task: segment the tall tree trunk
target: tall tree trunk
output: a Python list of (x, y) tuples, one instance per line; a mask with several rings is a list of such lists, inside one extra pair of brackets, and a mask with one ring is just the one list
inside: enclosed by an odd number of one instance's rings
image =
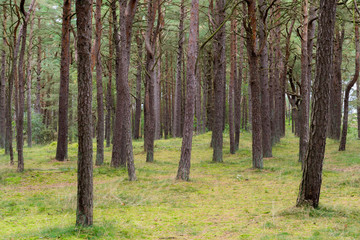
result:
[(261, 110), (262, 132), (262, 139), (263, 157), (272, 157), (271, 129), (270, 103), (269, 90), (269, 75), (268, 54), (267, 31), (267, 19), (266, 12), (268, 8), (266, 1), (262, 0), (258, 0), (258, 7), (260, 12), (259, 27), (259, 38), (260, 48), (260, 54), (259, 75), (260, 79), (259, 79), (261, 90)]
[(101, 45), (102, 27), (101, 16), (101, 12), (102, 0), (96, 0), (96, 12), (95, 16), (96, 26), (95, 43), (96, 65), (96, 75), (97, 97), (97, 111), (98, 115), (97, 130), (97, 146), (96, 161), (96, 165), (99, 166), (103, 164), (104, 160), (104, 114), (103, 93), (102, 72), (101, 50), (100, 49)]
[(112, 96), (112, 84), (113, 64), (113, 39), (114, 41), (112, 30), (113, 25), (112, 18), (112, 10), (110, 14), (109, 12), (109, 37), (108, 35), (109, 41), (109, 49), (108, 70), (108, 80), (106, 98), (106, 110), (107, 108), (105, 124), (106, 146), (106, 147), (110, 147), (111, 139), (111, 126), (112, 106), (113, 106), (112, 101), (113, 101)]
[[(24, 170), (23, 143), (24, 145), (23, 135), (23, 131), (24, 125), (23, 127), (25, 99), (24, 95), (25, 89), (24, 85), (25, 81), (24, 70), (24, 60), (26, 47), (27, 31), (27, 25), (33, 10), (34, 5), (36, 0), (32, 0), (31, 4), (30, 4), (28, 12), (22, 11), (24, 17), (22, 25), (21, 44), (21, 49), (19, 54), (18, 73), (18, 109), (16, 117), (16, 124), (17, 134), (16, 138), (18, 155), (18, 161), (17, 172), (23, 172)], [(24, 9), (24, 2), (22, 2), (19, 9)]]
[[(37, 66), (36, 73), (37, 77), (36, 90), (36, 98), (35, 105), (34, 109), (37, 114), (41, 114), (41, 72), (41, 64), (42, 60), (41, 56), (42, 50), (41, 45), (42, 47), (42, 39), (40, 34), (38, 35), (37, 52)], [(41, 27), (41, 19), (39, 16), (38, 21), (38, 29), (42, 28)]]
[(346, 87), (344, 99), (344, 107), (343, 124), (342, 128), (341, 139), (339, 149), (339, 151), (345, 151), (346, 147), (347, 134), (348, 126), (348, 122), (349, 102), (349, 98), (350, 92), (352, 88), (358, 80), (359, 79), (360, 61), (360, 52), (359, 27), (357, 23), (354, 23), (355, 31), (355, 45), (356, 49), (355, 68), (355, 73), (352, 80), (350, 81)]
[[(224, 23), (221, 28), (214, 37), (214, 78), (214, 98), (215, 96), (214, 108), (217, 111), (214, 111), (214, 124), (212, 130), (213, 137), (212, 141), (213, 153), (213, 162), (223, 162), (223, 138), (224, 116), (225, 101), (224, 100), (224, 86), (226, 78), (226, 69), (225, 60), (226, 56), (225, 47), (226, 36), (225, 31), (226, 27)], [(224, 21), (225, 19), (225, 0), (216, 0), (216, 6), (215, 23), (218, 28)]]
[(237, 23), (235, 18), (234, 16), (231, 20), (230, 46), (230, 57), (231, 61), (230, 74), (229, 95), (229, 125), (230, 147), (230, 153), (233, 154), (235, 153), (237, 148), (236, 145), (235, 141), (234, 124), (235, 121), (234, 116), (234, 105), (237, 106), (234, 104), (235, 90), (235, 82), (237, 82), (237, 61), (236, 57), (237, 51), (237, 37), (236, 39)]
[(199, 0), (192, 0), (192, 5), (190, 15), (190, 28), (188, 48), (187, 71), (187, 95), (185, 109), (185, 116), (183, 137), (181, 153), (177, 176), (176, 178), (187, 181), (189, 180), (190, 168), (191, 153), (192, 143), (193, 130), (194, 110), (195, 101), (196, 81), (196, 65), (198, 54), (198, 37), (199, 33), (198, 29), (199, 21)]
[(93, 167), (92, 128), (92, 83), (91, 60), (91, 39), (92, 31), (91, 22), (92, 18), (91, 14), (92, 8), (92, 0), (76, 0), (77, 34), (78, 39), (77, 43), (78, 53), (78, 139), (78, 179), (76, 225), (87, 226), (91, 226), (93, 223)]
[(358, 104), (357, 107), (357, 120), (358, 134), (357, 138), (360, 139), (360, 82), (358, 79), (357, 84), (357, 89), (356, 91)]
[(70, 37), (71, 15), (71, 0), (64, 0), (63, 11), (62, 31), (61, 50), (60, 76), (59, 104), (58, 123), (58, 137), (56, 155), (55, 159), (59, 161), (63, 161), (67, 158), (68, 152), (68, 97), (69, 93), (70, 59)]
[(303, 4), (303, 11), (302, 9), (303, 15), (302, 31), (301, 44), (301, 87), (300, 92), (301, 96), (301, 100), (299, 108), (299, 134), (300, 138), (299, 143), (299, 162), (303, 163), (306, 156), (306, 151), (308, 146), (309, 136), (309, 117), (310, 95), (310, 87), (311, 89), (310, 81), (308, 73), (309, 62), (308, 51), (308, 36), (309, 14), (308, 12), (309, 4), (308, 0), (304, 0), (302, 4)]
[(317, 42), (317, 46), (316, 63), (317, 63), (316, 76), (314, 83), (314, 101), (312, 105), (311, 118), (309, 145), (303, 167), (303, 175), (298, 197), (297, 202), (297, 206), (308, 205), (318, 208), (322, 178), (322, 170), (326, 141), (326, 133), (328, 113), (329, 89), (333, 66), (332, 63), (334, 30), (337, 0), (320, 0), (319, 17), (319, 22)]
[[(138, 2), (137, 0), (119, 0), (120, 7), (119, 22), (120, 29), (119, 43), (116, 44), (116, 48), (120, 48), (117, 51), (117, 61), (119, 61), (119, 78), (117, 78), (117, 91), (116, 122), (114, 132), (116, 134), (120, 134), (121, 138), (119, 138), (119, 135), (114, 135), (114, 141), (113, 154), (114, 162), (125, 160), (128, 170), (129, 181), (133, 181), (136, 180), (135, 169), (133, 155), (131, 121), (131, 99), (128, 81), (128, 76), (130, 60), (131, 39), (132, 31), (132, 25)], [(121, 148), (121, 155), (115, 154), (118, 153), (117, 148)], [(113, 34), (117, 35), (117, 31)], [(118, 157), (118, 160), (114, 159)]]
[(334, 72), (334, 76), (331, 83), (330, 92), (330, 101), (328, 131), (327, 136), (332, 139), (338, 140), (340, 139), (341, 129), (342, 104), (342, 71), (341, 67), (342, 63), (343, 48), (343, 44), (345, 36), (345, 30), (343, 25), (341, 30), (336, 28), (335, 38), (334, 60), (334, 67), (333, 65)]
[(246, 35), (249, 66), (250, 80), (251, 99), (252, 131), (252, 158), (253, 168), (263, 168), (263, 159), (262, 136), (262, 119), (261, 112), (260, 85), (258, 71), (258, 67), (259, 57), (256, 51), (256, 4), (255, 0), (247, 0), (248, 8), (248, 16), (249, 22), (247, 28), (247, 37)]
[[(239, 149), (240, 133), (241, 118), (242, 120), (241, 113), (241, 107), (242, 87), (242, 81), (243, 75), (242, 71), (243, 65), (243, 52), (244, 42), (242, 37), (241, 37), (239, 43), (240, 41), (239, 48), (239, 56), (238, 67), (237, 76), (235, 77), (234, 92), (235, 97), (234, 98), (234, 117), (235, 115), (234, 121), (235, 141), (235, 150)], [(242, 26), (241, 28), (240, 32), (241, 36), (243, 36), (244, 32), (244, 28)]]
[(29, 49), (28, 53), (27, 64), (27, 139), (28, 147), (32, 148), (32, 119), (31, 100), (31, 96), (32, 76), (32, 67), (31, 63), (32, 59), (31, 53), (32, 47), (33, 35), (34, 15), (33, 16), (31, 20), (29, 40), (29, 44), (28, 49)]
[[(2, 50), (1, 51), (1, 60), (0, 85), (0, 148), (5, 148), (6, 128), (6, 113), (5, 109), (6, 103), (6, 81), (5, 77), (6, 67), (6, 54), (4, 49)], [(3, 44), (5, 47), (6, 38), (5, 40), (5, 35), (3, 35)], [(4, 12), (3, 14), (6, 19), (5, 12), (6, 8), (3, 8)]]
[(181, 76), (182, 64), (183, 49), (184, 41), (184, 27), (185, 9), (184, 0), (181, 0), (180, 9), (179, 35), (178, 45), (177, 58), (176, 78), (175, 89), (174, 108), (173, 129), (173, 137), (180, 137), (182, 136), (181, 129), (181, 108), (182, 86), (182, 80)]
[(140, 134), (141, 128), (140, 130), (141, 112), (141, 94), (142, 74), (142, 62), (143, 56), (142, 58), (143, 52), (143, 43), (140, 34), (140, 32), (137, 33), (136, 39), (138, 51), (138, 55), (136, 81), (136, 104), (135, 109), (136, 107), (135, 113), (134, 136), (135, 140), (140, 138)]

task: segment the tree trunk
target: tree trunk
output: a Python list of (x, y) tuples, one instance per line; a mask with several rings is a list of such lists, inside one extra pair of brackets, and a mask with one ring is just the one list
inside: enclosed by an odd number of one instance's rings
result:
[(259, 57), (256, 52), (256, 4), (255, 0), (251, 0), (247, 2), (248, 6), (248, 15), (249, 23), (247, 27), (247, 37), (246, 35), (249, 66), (250, 79), (251, 101), (252, 125), (252, 158), (253, 168), (263, 168), (263, 159), (262, 136), (262, 123), (261, 108), (260, 89), (260, 85), (258, 71), (258, 67)]
[(316, 76), (314, 83), (314, 101), (312, 105), (309, 145), (303, 167), (303, 175), (298, 197), (297, 202), (297, 206), (308, 205), (318, 208), (322, 178), (322, 170), (326, 141), (326, 133), (328, 113), (329, 88), (332, 76), (331, 70), (333, 67), (332, 63), (334, 30), (337, 0), (320, 0), (319, 17), (319, 22), (317, 42), (317, 46), (316, 63), (317, 63)]
[(78, 39), (77, 43), (78, 53), (78, 139), (78, 179), (76, 225), (87, 226), (91, 226), (93, 223), (93, 167), (92, 128), (92, 83), (91, 60), (91, 39), (92, 31), (91, 22), (92, 18), (91, 14), (92, 8), (92, 0), (76, 0), (77, 34)]
[[(6, 103), (6, 81), (5, 77), (6, 67), (6, 55), (5, 50), (1, 50), (1, 63), (0, 82), (0, 148), (5, 148), (5, 141), (6, 135), (5, 137), (6, 131), (6, 113), (5, 109)], [(3, 37), (3, 43), (5, 46), (5, 37)]]
[(70, 36), (71, 14), (71, 0), (64, 0), (63, 12), (62, 33), (61, 49), (60, 78), (59, 103), (58, 126), (58, 137), (56, 155), (55, 159), (59, 161), (63, 161), (67, 158), (68, 152), (68, 97), (69, 91), (70, 57)]
[(334, 76), (331, 83), (330, 94), (329, 123), (327, 136), (332, 139), (338, 140), (340, 139), (341, 129), (342, 104), (342, 73), (341, 64), (342, 66), (343, 45), (345, 34), (345, 30), (343, 25), (341, 30), (337, 29), (335, 34), (336, 38), (335, 40), (334, 59), (334, 67), (333, 65), (334, 72)]
[(32, 76), (32, 68), (31, 61), (32, 57), (31, 55), (33, 36), (33, 31), (34, 19), (32, 16), (31, 23), (29, 39), (29, 44), (28, 49), (29, 49), (28, 53), (27, 64), (27, 139), (28, 147), (32, 148), (32, 119), (31, 100), (31, 96)]
[(142, 58), (143, 52), (143, 43), (140, 35), (140, 31), (139, 31), (136, 37), (137, 44), (138, 50), (138, 55), (136, 81), (136, 104), (135, 109), (136, 107), (135, 113), (134, 136), (135, 140), (140, 138), (140, 134), (141, 128), (140, 130), (141, 112), (141, 94), (142, 74), (142, 62), (143, 56)]
[(102, 71), (101, 50), (100, 52), (101, 42), (102, 29), (101, 16), (101, 10), (102, 0), (96, 0), (96, 12), (95, 16), (96, 28), (95, 44), (96, 64), (96, 75), (97, 97), (97, 111), (98, 115), (97, 130), (97, 146), (96, 161), (96, 165), (99, 166), (103, 164), (104, 160), (104, 117), (103, 94)]
[[(129, 180), (132, 181), (136, 180), (132, 143), (131, 120), (131, 99), (128, 78), (130, 59), (132, 25), (138, 2), (137, 0), (119, 0), (120, 8), (119, 21), (120, 31), (119, 42), (116, 43), (117, 53), (117, 61), (119, 61), (119, 76), (117, 79), (117, 91), (116, 122), (114, 132), (121, 135), (114, 136), (114, 141), (113, 154), (114, 162), (120, 161), (125, 162), (128, 168), (128, 172)], [(116, 148), (121, 149), (121, 155), (115, 154), (120, 152)], [(117, 31), (113, 33), (117, 35)]]
[(185, 11), (184, 0), (181, 0), (180, 9), (179, 35), (177, 57), (176, 79), (175, 87), (174, 108), (173, 129), (173, 137), (180, 137), (182, 136), (181, 129), (181, 108), (182, 86), (182, 81), (181, 77), (182, 63), (183, 50), (184, 38), (184, 25)]
[[(214, 78), (214, 96), (215, 100), (214, 105), (214, 124), (212, 129), (213, 139), (212, 145), (213, 149), (213, 162), (223, 162), (223, 138), (224, 116), (225, 101), (224, 100), (224, 87), (226, 76), (226, 64), (225, 66), (226, 58), (225, 46), (226, 36), (225, 30), (226, 28), (226, 24), (224, 24), (214, 37)], [(225, 0), (216, 0), (216, 6), (215, 23), (218, 28), (224, 21), (225, 19)]]
[(299, 108), (299, 134), (300, 138), (299, 143), (299, 162), (303, 163), (305, 158), (308, 145), (309, 137), (309, 117), (310, 95), (310, 87), (311, 89), (310, 81), (308, 73), (309, 62), (308, 51), (308, 34), (309, 16), (308, 12), (309, 4), (308, 0), (304, 0), (302, 4), (303, 4), (303, 20), (302, 27), (301, 50), (301, 88), (300, 90), (301, 100)]
[(185, 109), (185, 113), (184, 128), (182, 146), (181, 152), (181, 156), (179, 164), (177, 176), (176, 178), (187, 181), (189, 180), (190, 169), (190, 165), (192, 142), (193, 131), (194, 109), (195, 102), (196, 80), (196, 67), (198, 51), (198, 37), (199, 33), (198, 29), (199, 21), (199, 0), (192, 0), (192, 5), (190, 15), (190, 28), (188, 48), (187, 71), (187, 95)]
[(230, 58), (231, 62), (230, 73), (229, 96), (229, 125), (230, 147), (230, 152), (231, 154), (235, 154), (237, 148), (236, 145), (235, 140), (234, 125), (235, 121), (234, 116), (234, 105), (237, 106), (234, 104), (235, 90), (235, 84), (237, 76), (236, 53), (237, 55), (237, 37), (236, 39), (237, 24), (236, 19), (233, 17), (231, 20), (230, 46)]
[(359, 27), (357, 23), (353, 23), (355, 24), (355, 44), (356, 48), (355, 69), (355, 73), (353, 78), (346, 87), (344, 99), (344, 107), (343, 124), (339, 149), (339, 151), (345, 151), (346, 147), (347, 134), (348, 126), (348, 122), (349, 102), (349, 97), (351, 89), (359, 79), (360, 61), (360, 52)]
[[(36, 98), (35, 105), (34, 109), (37, 114), (41, 114), (41, 73), (41, 61), (42, 63), (41, 52), (42, 52), (41, 45), (42, 39), (40, 34), (38, 35), (37, 52), (37, 68), (36, 73), (37, 77), (36, 92)], [(41, 19), (39, 16), (38, 21), (38, 29), (42, 28), (41, 27)]]
[(262, 131), (262, 139), (263, 157), (272, 157), (271, 129), (270, 105), (269, 88), (269, 75), (268, 54), (267, 31), (267, 22), (266, 17), (267, 3), (263, 0), (258, 0), (258, 7), (260, 12), (259, 27), (259, 43), (262, 44), (258, 47), (262, 48), (260, 52), (259, 79), (260, 84), (261, 88), (261, 109)]
[(108, 80), (106, 98), (106, 107), (107, 111), (106, 114), (105, 127), (106, 143), (106, 147), (110, 147), (111, 141), (111, 125), (112, 107), (113, 107), (112, 100), (113, 102), (112, 95), (112, 84), (113, 64), (113, 36), (112, 29), (113, 25), (112, 18), (112, 10), (110, 14), (109, 12), (109, 37), (108, 35), (109, 41), (109, 49), (108, 70)]
[[(234, 117), (235, 115), (234, 121), (235, 141), (235, 151), (239, 149), (240, 133), (241, 118), (242, 120), (241, 113), (241, 106), (242, 88), (242, 84), (243, 72), (242, 74), (243, 68), (243, 52), (244, 42), (242, 37), (240, 38), (239, 51), (239, 57), (237, 75), (235, 78), (234, 91), (235, 96), (234, 99)], [(240, 32), (241, 36), (245, 35), (244, 34), (244, 29), (242, 26)]]

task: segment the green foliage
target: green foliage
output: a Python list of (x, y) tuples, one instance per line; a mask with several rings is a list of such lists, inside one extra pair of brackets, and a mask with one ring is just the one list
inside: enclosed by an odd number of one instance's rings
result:
[(50, 143), (50, 142), (55, 140), (56, 137), (53, 130), (46, 127), (46, 126), (43, 122), (42, 115), (34, 113), (32, 116), (32, 133), (33, 141), (37, 144), (41, 144)]

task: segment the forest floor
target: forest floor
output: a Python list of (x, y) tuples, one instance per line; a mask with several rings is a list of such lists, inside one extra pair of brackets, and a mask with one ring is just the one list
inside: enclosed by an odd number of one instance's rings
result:
[(310, 208), (296, 208), (295, 205), (302, 173), (301, 166), (298, 162), (298, 139), (289, 133), (273, 149), (273, 158), (265, 159), (263, 171), (251, 169), (251, 137), (249, 133), (241, 133), (240, 148), (234, 156), (229, 153), (228, 135), (224, 135), (224, 162), (219, 164), (212, 163), (212, 150), (209, 146), (211, 133), (194, 136), (191, 171), (191, 182), (175, 181), (180, 153), (181, 139), (160, 140), (155, 142), (155, 162), (150, 164), (145, 162), (142, 141), (134, 141), (135, 162), (138, 181), (129, 183), (125, 169), (114, 169), (110, 167), (111, 149), (106, 147), (105, 166), (94, 168), (94, 226), (89, 228), (75, 228), (76, 194), (76, 167), (77, 143), (72, 143), (69, 147), (69, 161), (63, 162), (54, 161), (56, 143), (25, 149), (25, 172), (20, 174), (8, 164), (9, 160), (0, 149), (0, 239), (204, 239), (360, 239), (360, 142), (354, 138), (348, 140), (347, 151), (338, 153), (338, 142), (328, 139), (319, 208), (315, 210)]

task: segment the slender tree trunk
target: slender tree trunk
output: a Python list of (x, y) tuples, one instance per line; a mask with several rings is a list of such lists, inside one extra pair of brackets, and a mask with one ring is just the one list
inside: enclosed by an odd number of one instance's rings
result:
[(70, 59), (70, 36), (71, 14), (71, 0), (64, 0), (63, 12), (62, 33), (61, 49), (60, 78), (59, 102), (58, 127), (58, 137), (56, 155), (55, 159), (59, 161), (63, 161), (67, 158), (68, 152), (68, 97), (69, 93)]
[(32, 119), (31, 100), (31, 96), (32, 76), (32, 67), (31, 62), (32, 58), (31, 54), (33, 37), (33, 31), (34, 19), (32, 16), (31, 23), (29, 39), (29, 44), (28, 49), (29, 49), (28, 53), (27, 64), (27, 139), (28, 147), (32, 148)]
[(236, 19), (233, 17), (231, 20), (230, 46), (230, 57), (231, 61), (230, 74), (229, 95), (229, 125), (230, 147), (230, 152), (231, 154), (235, 154), (237, 148), (236, 145), (235, 141), (234, 124), (235, 121), (234, 116), (234, 105), (237, 106), (234, 104), (235, 90), (235, 82), (237, 82), (236, 77), (237, 79), (237, 66), (236, 62), (237, 46), (237, 37), (236, 39), (237, 24)]
[(266, 1), (262, 0), (258, 0), (258, 7), (260, 11), (259, 28), (259, 43), (263, 45), (258, 46), (262, 48), (260, 54), (259, 75), (260, 79), (259, 80), (261, 88), (261, 109), (262, 131), (262, 139), (263, 157), (272, 157), (271, 129), (270, 103), (269, 88), (269, 75), (268, 54), (267, 31), (267, 18), (266, 14), (267, 6)]
[(303, 167), (303, 175), (298, 197), (297, 202), (297, 206), (308, 205), (318, 208), (322, 178), (322, 170), (326, 141), (326, 133), (328, 113), (329, 88), (332, 76), (332, 62), (334, 30), (337, 0), (320, 0), (319, 17), (319, 22), (317, 42), (317, 51), (316, 60), (317, 66), (316, 77), (314, 83), (314, 101), (312, 105), (309, 145)]
[(112, 101), (113, 101), (112, 96), (112, 84), (113, 64), (113, 36), (112, 29), (113, 25), (112, 18), (112, 10), (110, 14), (109, 12), (109, 37), (108, 35), (109, 41), (109, 49), (108, 70), (108, 80), (106, 98), (106, 110), (107, 108), (105, 124), (106, 140), (106, 147), (110, 147), (111, 141), (111, 126), (112, 106), (113, 106)]
[[(5, 148), (6, 128), (6, 113), (5, 109), (6, 103), (6, 81), (5, 77), (6, 67), (6, 55), (5, 50), (1, 50), (1, 62), (0, 83), (0, 148)], [(5, 36), (3, 36), (3, 43), (5, 46)]]
[[(213, 146), (213, 162), (223, 162), (223, 138), (224, 116), (224, 110), (225, 106), (224, 97), (224, 87), (226, 76), (226, 64), (225, 66), (226, 59), (225, 44), (226, 36), (225, 32), (226, 26), (224, 24), (214, 37), (214, 60), (214, 86), (215, 98), (214, 107), (217, 111), (214, 111), (214, 123), (212, 131), (213, 137), (212, 148)], [(225, 18), (225, 0), (216, 0), (216, 14), (215, 16), (216, 26), (220, 26), (224, 22)]]
[(305, 158), (308, 145), (309, 137), (309, 117), (310, 95), (310, 87), (311, 89), (310, 81), (308, 73), (309, 62), (308, 51), (308, 36), (309, 14), (308, 12), (309, 4), (308, 0), (304, 0), (302, 4), (303, 4), (303, 11), (302, 9), (303, 15), (302, 31), (301, 48), (301, 90), (300, 88), (301, 99), (299, 111), (299, 134), (300, 138), (299, 143), (299, 162), (303, 163)]
[(182, 63), (183, 50), (184, 40), (184, 27), (185, 9), (184, 0), (181, 0), (180, 9), (179, 35), (178, 45), (177, 58), (176, 78), (175, 89), (174, 108), (173, 129), (173, 137), (181, 137), (181, 107), (182, 85), (182, 81), (181, 77)]
[(344, 107), (343, 124), (339, 149), (339, 151), (345, 151), (346, 147), (347, 134), (348, 126), (348, 122), (349, 102), (349, 98), (350, 92), (352, 88), (358, 80), (359, 79), (360, 61), (360, 52), (359, 27), (357, 23), (353, 23), (355, 24), (355, 44), (356, 48), (355, 69), (355, 73), (353, 78), (346, 87), (344, 99)]
[(139, 31), (136, 37), (138, 51), (138, 55), (136, 81), (136, 107), (135, 113), (134, 136), (135, 140), (140, 138), (140, 134), (141, 108), (141, 94), (142, 74), (142, 70), (143, 48), (143, 44), (142, 40), (140, 36), (140, 32)]
[(77, 40), (78, 56), (78, 139), (78, 180), (76, 225), (87, 226), (91, 226), (93, 223), (93, 168), (92, 129), (92, 85), (91, 62), (91, 37), (92, 33), (91, 20), (92, 0), (76, 0), (77, 33), (78, 41)]
[[(36, 90), (36, 95), (35, 108), (34, 106), (35, 111), (37, 114), (41, 114), (41, 73), (41, 61), (42, 63), (41, 53), (42, 51), (41, 46), (42, 39), (40, 34), (38, 35), (37, 52), (37, 68), (36, 73), (37, 77)], [(41, 27), (41, 19), (39, 16), (38, 21), (38, 29), (42, 28)]]
[[(22, 27), (21, 32), (22, 30), (21, 39), (21, 49), (19, 54), (18, 73), (18, 108), (16, 116), (16, 124), (17, 134), (16, 138), (18, 155), (18, 161), (17, 172), (23, 172), (24, 170), (23, 143), (24, 145), (23, 135), (23, 131), (24, 125), (23, 127), (25, 104), (25, 97), (24, 95), (25, 89), (24, 85), (25, 81), (24, 70), (24, 60), (26, 47), (27, 31), (27, 26), (30, 16), (32, 13), (35, 2), (35, 0), (32, 0), (31, 4), (30, 4), (28, 12), (22, 12), (24, 16)], [(24, 8), (23, 4), (20, 8)]]
[(243, 52), (244, 42), (242, 37), (244, 34), (244, 29), (242, 26), (240, 32), (241, 37), (240, 38), (239, 51), (239, 55), (238, 68), (237, 75), (235, 78), (234, 90), (235, 95), (234, 100), (234, 117), (235, 115), (234, 121), (235, 141), (235, 150), (238, 150), (239, 148), (241, 120), (242, 119), (241, 114), (241, 107), (242, 87), (242, 81), (243, 75), (242, 71), (243, 65)]
[(256, 4), (255, 0), (251, 0), (247, 2), (248, 6), (248, 15), (249, 23), (247, 27), (247, 46), (250, 78), (251, 100), (252, 126), (252, 158), (253, 168), (263, 168), (263, 158), (262, 135), (262, 117), (261, 112), (260, 85), (258, 71), (258, 67), (259, 57), (256, 52)]
[(357, 84), (357, 89), (356, 91), (358, 103), (357, 108), (357, 121), (358, 133), (358, 137), (356, 138), (360, 139), (360, 82), (358, 79)]
[(95, 43), (96, 65), (96, 75), (97, 97), (97, 111), (98, 115), (97, 130), (97, 146), (96, 161), (96, 165), (99, 166), (103, 164), (104, 160), (104, 114), (103, 93), (102, 72), (101, 50), (100, 49), (101, 45), (102, 27), (101, 16), (101, 12), (102, 0), (96, 0), (96, 12), (95, 16), (96, 26)]
[(183, 137), (181, 155), (177, 176), (177, 179), (188, 181), (190, 172), (190, 165), (192, 142), (193, 131), (194, 109), (195, 102), (196, 80), (196, 65), (198, 54), (198, 37), (199, 33), (198, 29), (199, 21), (199, 0), (192, 0), (192, 5), (190, 15), (190, 28), (188, 48), (187, 71), (187, 96), (185, 108), (185, 116)]
[(339, 140), (341, 133), (341, 127), (342, 105), (342, 71), (341, 67), (342, 63), (343, 48), (343, 44), (345, 36), (345, 30), (343, 25), (341, 30), (336, 29), (335, 37), (334, 62), (334, 67), (333, 65), (334, 72), (334, 76), (331, 83), (330, 94), (329, 123), (328, 128), (328, 132), (327, 136), (332, 139)]

